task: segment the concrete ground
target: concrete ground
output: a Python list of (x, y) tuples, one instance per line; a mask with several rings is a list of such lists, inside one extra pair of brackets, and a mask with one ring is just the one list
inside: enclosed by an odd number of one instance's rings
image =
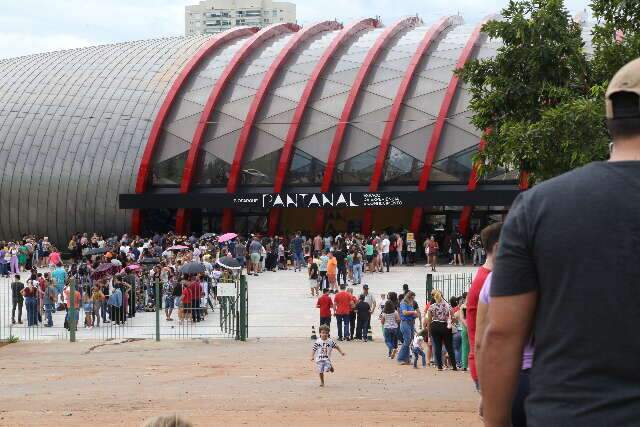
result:
[(100, 343), (85, 341), (72, 344), (61, 341), (11, 344), (0, 348), (2, 388), (0, 403), (0, 426), (138, 426), (153, 416), (177, 414), (198, 426), (328, 426), (481, 426), (477, 411), (478, 399), (468, 373), (402, 366), (386, 357), (386, 349), (380, 341), (370, 343), (352, 342), (340, 343), (347, 356), (341, 357), (336, 351), (332, 356), (336, 372), (328, 375), (326, 387), (320, 388), (314, 365), (310, 360), (311, 344), (309, 339), (253, 339), (247, 343), (218, 340), (195, 340), (155, 342), (151, 340), (134, 341), (118, 340)]

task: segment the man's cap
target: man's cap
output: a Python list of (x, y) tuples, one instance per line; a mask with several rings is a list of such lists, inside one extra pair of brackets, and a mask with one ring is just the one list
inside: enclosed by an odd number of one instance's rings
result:
[(606, 94), (606, 117), (609, 119), (634, 118), (640, 118), (640, 57), (624, 65), (614, 76), (609, 84)]
[(369, 286), (366, 284), (364, 284), (363, 287), (363, 289), (369, 289)]

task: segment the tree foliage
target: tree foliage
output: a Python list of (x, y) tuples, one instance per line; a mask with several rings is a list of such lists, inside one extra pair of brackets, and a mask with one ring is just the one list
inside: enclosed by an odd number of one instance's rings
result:
[[(529, 171), (532, 182), (544, 180), (595, 160), (605, 159), (607, 155), (608, 135), (605, 127), (603, 94), (607, 79), (611, 77), (613, 72), (633, 57), (640, 56), (636, 35), (640, 26), (638, 0), (593, 0), (592, 7), (599, 24), (594, 31), (594, 56), (589, 58), (585, 52), (580, 25), (571, 18), (562, 0), (511, 0), (502, 13), (502, 19), (485, 24), (483, 31), (493, 38), (500, 38), (503, 44), (495, 57), (470, 62), (458, 71), (462, 79), (469, 85), (472, 96), (470, 106), (474, 113), (472, 121), (479, 129), (485, 129), (486, 147), (476, 158), (480, 165), (480, 173), (488, 173), (500, 168), (508, 170), (519, 169)], [(623, 30), (624, 42), (620, 43), (620, 37), (614, 28)]]

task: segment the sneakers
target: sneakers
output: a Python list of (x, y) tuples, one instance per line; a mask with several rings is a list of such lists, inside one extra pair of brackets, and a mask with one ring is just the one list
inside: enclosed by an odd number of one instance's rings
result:
[(391, 359), (394, 359), (397, 353), (397, 349), (393, 349), (391, 353)]

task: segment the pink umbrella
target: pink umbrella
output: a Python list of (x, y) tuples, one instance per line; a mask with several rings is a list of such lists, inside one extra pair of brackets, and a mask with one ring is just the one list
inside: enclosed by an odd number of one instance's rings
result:
[(189, 247), (188, 246), (180, 245), (174, 245), (176, 246), (172, 246), (168, 248), (166, 249), (168, 250), (182, 250), (189, 249)]
[(139, 270), (141, 267), (137, 264), (131, 264), (133, 265), (129, 265), (125, 268), (131, 271)]
[(218, 242), (221, 243), (231, 240), (237, 237), (238, 235), (235, 233), (226, 233), (224, 234), (218, 238)]

